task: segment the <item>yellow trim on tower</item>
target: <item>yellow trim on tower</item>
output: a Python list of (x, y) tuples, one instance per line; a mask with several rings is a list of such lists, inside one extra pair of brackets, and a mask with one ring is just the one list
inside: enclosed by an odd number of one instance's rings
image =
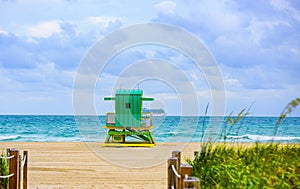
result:
[(149, 130), (154, 128), (154, 126), (140, 127), (141, 126), (137, 127), (129, 127), (115, 126), (108, 126), (106, 125), (102, 128), (108, 129), (121, 130), (125, 129), (136, 130)]
[(104, 143), (100, 146), (105, 147), (154, 147), (155, 145), (156, 144), (142, 143)]

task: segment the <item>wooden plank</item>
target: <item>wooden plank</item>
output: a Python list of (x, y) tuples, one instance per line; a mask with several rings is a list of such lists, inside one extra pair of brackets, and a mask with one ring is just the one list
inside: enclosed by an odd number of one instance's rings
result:
[(190, 177), (192, 176), (192, 172), (193, 168), (191, 165), (187, 164), (182, 164), (181, 166), (181, 170), (180, 174), (181, 176), (179, 188), (183, 188), (184, 186), (183, 187), (185, 176), (186, 174), (189, 178)]
[[(172, 157), (176, 157), (178, 161), (177, 160), (177, 164), (176, 168), (178, 169), (176, 169), (179, 174), (180, 174), (181, 170), (180, 172), (181, 162), (181, 151), (177, 150), (173, 150), (175, 151), (172, 151)], [(177, 178), (176, 176), (176, 186), (180, 186), (180, 178)]]
[(176, 187), (177, 189), (176, 182), (176, 177), (173, 172), (172, 167), (172, 165), (174, 165), (176, 169), (178, 159), (175, 157), (170, 157), (168, 160), (168, 184), (167, 188), (170, 189), (173, 185), (175, 189)]
[(20, 161), (19, 156), (19, 151), (17, 149), (13, 148), (11, 148), (10, 151), (10, 155), (14, 156), (11, 160), (10, 158), (9, 170), (11, 175), (12, 173), (14, 174), (13, 176), (9, 178), (9, 188), (12, 189), (19, 189), (19, 165)]
[(27, 179), (28, 165), (28, 151), (24, 151), (23, 154), (23, 159), (25, 156), (25, 161), (23, 169), (23, 189), (27, 189)]
[(189, 188), (194, 189), (199, 189), (199, 179), (195, 177), (190, 177), (186, 179), (184, 179), (184, 189), (191, 189)]

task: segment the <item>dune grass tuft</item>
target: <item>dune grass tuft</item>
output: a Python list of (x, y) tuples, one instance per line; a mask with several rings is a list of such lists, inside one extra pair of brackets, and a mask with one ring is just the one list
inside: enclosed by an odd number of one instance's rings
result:
[(292, 144), (287, 144), (283, 145), (271, 143), (268, 144), (264, 143), (256, 143), (249, 147), (222, 144), (218, 144), (214, 146), (208, 146), (206, 153), (202, 153), (193, 160), (187, 160), (193, 167), (193, 175), (200, 179), (200, 188), (300, 188), (300, 145)]
[[(231, 142), (226, 141), (227, 137), (232, 134), (234, 128), (237, 136), (239, 133), (243, 118), (250, 114), (249, 111), (252, 105), (247, 110), (243, 108), (237, 116), (233, 117), (231, 112), (225, 122), (225, 127), (222, 128), (218, 139), (223, 139), (224, 143), (207, 142), (203, 142), (201, 136), (201, 147), (200, 151), (194, 160), (187, 159), (187, 162), (193, 166), (193, 175), (199, 178), (200, 182), (200, 188), (254, 188), (300, 188), (300, 144), (261, 143), (251, 143), (244, 145), (243, 143)], [(275, 137), (279, 127), (283, 119), (295, 109), (300, 103), (300, 98), (297, 98), (289, 103), (287, 105), (282, 112), (275, 126), (274, 133)]]
[[(8, 163), (7, 165), (7, 160), (5, 159), (0, 158), (0, 176), (5, 176), (9, 174)], [(8, 178), (2, 179), (4, 178), (0, 178), (0, 189), (7, 189), (8, 187), (8, 183), (9, 179)], [(6, 153), (5, 155), (2, 151), (2, 155), (1, 153), (0, 157), (6, 157)]]

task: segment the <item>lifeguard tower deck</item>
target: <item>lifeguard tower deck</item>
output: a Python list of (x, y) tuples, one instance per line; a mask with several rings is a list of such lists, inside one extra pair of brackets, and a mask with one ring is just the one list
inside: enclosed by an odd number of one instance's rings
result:
[[(142, 101), (153, 101), (155, 98), (147, 98), (143, 97), (143, 91), (139, 89), (133, 90), (127, 90), (121, 89), (116, 91), (115, 97), (105, 97), (104, 100), (115, 100), (115, 113), (107, 113), (106, 118), (106, 125), (103, 127), (108, 130), (106, 139), (103, 146), (139, 146), (152, 147), (156, 144), (151, 134), (150, 130), (154, 128), (152, 124), (152, 113), (148, 112), (142, 112)], [(134, 138), (136, 140), (128, 140), (127, 141), (128, 137)]]

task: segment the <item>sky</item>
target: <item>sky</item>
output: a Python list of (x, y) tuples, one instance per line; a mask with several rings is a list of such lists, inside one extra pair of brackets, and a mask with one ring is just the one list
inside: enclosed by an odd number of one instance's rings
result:
[[(96, 43), (108, 35), (123, 28), (137, 24), (150, 23), (166, 24), (182, 29), (198, 38), (212, 55), (222, 76), (222, 82), (224, 83), (225, 107), (224, 111), (215, 114), (238, 114), (241, 109), (251, 107), (250, 114), (257, 116), (278, 116), (288, 102), (300, 96), (300, 2), (296, 0), (211, 0), (167, 1), (113, 0), (58, 0), (48, 1), (28, 0), (24, 1), (14, 0), (0, 0), (0, 114), (74, 114), (73, 100), (75, 79), (82, 61)], [(102, 73), (99, 73), (93, 96), (95, 109), (98, 114), (104, 114), (112, 109), (112, 103), (103, 101), (103, 96), (112, 96), (116, 88), (122, 88), (128, 80), (138, 73), (143, 73), (143, 61), (153, 62), (153, 67), (147, 67), (148, 72), (153, 72), (156, 67), (163, 78), (139, 78), (138, 83), (131, 87), (142, 88), (146, 96), (153, 97), (157, 100), (144, 106), (155, 108), (164, 108), (169, 115), (200, 115), (204, 113), (206, 105), (210, 105), (210, 113), (214, 114), (212, 109), (217, 102), (212, 100), (212, 89), (203, 70), (195, 65), (191, 59), (184, 54), (173, 49), (160, 44), (144, 44), (139, 46), (128, 47), (111, 58)], [(300, 116), (299, 106), (291, 116)], [(182, 112), (183, 103), (189, 111)], [(185, 95), (193, 93), (193, 98)]]

